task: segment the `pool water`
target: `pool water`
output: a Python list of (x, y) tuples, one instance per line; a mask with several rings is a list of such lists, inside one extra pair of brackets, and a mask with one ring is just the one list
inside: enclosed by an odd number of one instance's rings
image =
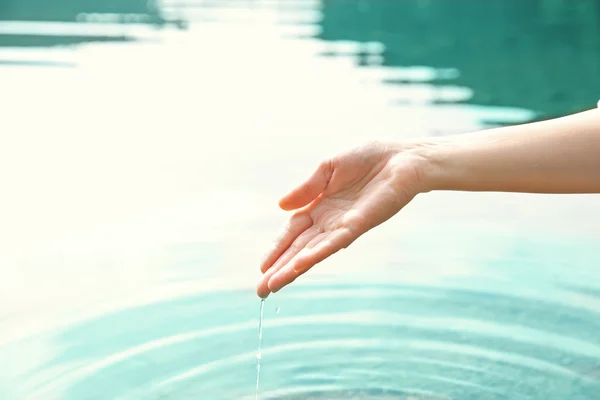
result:
[[(36, 0), (0, 0), (0, 180), (2, 187), (0, 222), (0, 400), (190, 399), (255, 399), (259, 301), (255, 293), (259, 260), (287, 215), (275, 207), (279, 196), (307, 175), (321, 158), (367, 140), (438, 136), (552, 117), (594, 107), (600, 95), (600, 6), (596, 1), (417, 1), (299, 0), (67, 1), (55, 7)], [(472, 400), (503, 399), (598, 400), (600, 383), (600, 197), (448, 192), (418, 196), (406, 209), (265, 302), (259, 398), (265, 400), (335, 399)]]

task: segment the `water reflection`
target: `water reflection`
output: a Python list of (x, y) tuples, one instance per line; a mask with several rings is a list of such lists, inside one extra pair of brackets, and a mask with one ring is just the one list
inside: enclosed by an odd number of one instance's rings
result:
[(123, 42), (139, 40), (139, 26), (163, 27), (169, 25), (185, 28), (187, 22), (180, 18), (172, 19), (164, 15), (157, 1), (135, 0), (113, 1), (62, 1), (58, 4), (32, 0), (21, 1), (4, 0), (0, 1), (0, 47), (41, 47), (73, 45), (91, 42)]
[[(596, 342), (599, 310), (585, 310), (572, 305), (566, 292), (555, 291), (551, 300), (543, 290), (532, 292), (516, 286), (510, 294), (494, 290), (491, 286), (478, 290), (462, 287), (441, 287), (393, 284), (340, 284), (293, 288), (276, 300), (283, 312), (277, 313), (273, 302), (266, 307), (265, 346), (263, 353), (262, 399), (341, 399), (351, 395), (372, 399), (532, 399), (593, 398), (600, 388), (600, 345)], [(250, 292), (229, 292), (203, 294), (120, 311), (40, 337), (36, 341), (52, 339), (55, 356), (20, 378), (30, 398), (98, 399), (103, 398), (145, 399), (203, 397), (214, 399), (252, 398), (257, 319), (248, 317), (256, 310), (257, 303)], [(20, 357), (29, 355), (29, 342), (21, 342)]]
[[(330, 41), (352, 41), (364, 44), (356, 55), (359, 62), (398, 66), (425, 65), (436, 68), (456, 68), (460, 73), (456, 83), (473, 89), (473, 97), (467, 100), (476, 104), (526, 108), (550, 116), (557, 116), (593, 107), (600, 91), (600, 81), (597, 73), (600, 69), (600, 2), (594, 1), (487, 1), (461, 0), (457, 1), (431, 0), (387, 2), (370, 2), (359, 0), (335, 0), (324, 2), (321, 38)], [(369, 42), (381, 43), (383, 57), (374, 57), (368, 47)]]
[[(516, 123), (594, 105), (600, 89), (592, 74), (600, 59), (597, 40), (596, 2), (440, 1), (171, 0), (155, 6), (133, 1), (64, 2), (52, 7), (42, 2), (0, 0), (0, 75), (2, 79), (0, 173), (4, 191), (0, 213), (0, 266), (0, 399), (253, 399), (258, 301), (254, 293), (257, 261), (284, 219), (273, 210), (277, 197), (322, 157), (362, 140), (450, 134), (497, 124)], [(266, 302), (261, 387), (263, 399), (563, 399), (592, 400), (600, 390), (599, 212), (597, 196), (559, 197), (442, 193), (419, 198), (395, 219)]]

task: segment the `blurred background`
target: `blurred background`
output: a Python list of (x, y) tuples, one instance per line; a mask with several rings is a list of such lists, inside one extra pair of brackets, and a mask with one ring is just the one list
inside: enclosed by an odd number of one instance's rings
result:
[[(600, 0), (60, 0), (0, 0), (0, 399), (252, 399), (255, 395), (259, 300), (254, 293), (259, 261), (286, 215), (276, 207), (279, 196), (308, 175), (321, 159), (367, 140), (441, 136), (556, 117), (592, 108), (600, 98)], [(494, 399), (595, 400), (600, 392), (600, 208), (598, 196), (432, 193), (417, 199), (396, 217), (266, 301), (260, 393), (263, 399)]]

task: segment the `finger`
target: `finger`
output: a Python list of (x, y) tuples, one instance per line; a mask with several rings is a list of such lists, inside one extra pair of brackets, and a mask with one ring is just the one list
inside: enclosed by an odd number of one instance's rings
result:
[(268, 269), (260, 280), (257, 289), (257, 294), (262, 297), (266, 297), (270, 291), (268, 287), (268, 283), (272, 275), (287, 264), (291, 260), (309, 243), (322, 232), (319, 227), (313, 226), (304, 232), (297, 238), (274, 264), (270, 269)]
[[(297, 252), (291, 252), (288, 250), (275, 264), (271, 269), (266, 272), (259, 282), (257, 289), (257, 294), (262, 298), (266, 298), (270, 292), (268, 285), (268, 283), (272, 275), (277, 272), (277, 271), (297, 254)], [(320, 229), (316, 229), (317, 234), (305, 245), (305, 248), (309, 248), (312, 247), (318, 243), (323, 240), (326, 234), (322, 233)]]
[(281, 256), (285, 252), (298, 236), (312, 226), (313, 222), (311, 217), (307, 214), (294, 214), (288, 221), (275, 241), (273, 247), (262, 260), (260, 267), (261, 272), (265, 273)]
[(317, 198), (326, 188), (333, 174), (333, 169), (331, 161), (328, 160), (321, 163), (314, 173), (304, 182), (292, 190), (279, 201), (279, 206), (284, 210), (294, 210), (305, 206)]
[(350, 245), (356, 238), (355, 234), (350, 230), (346, 228), (342, 228), (330, 233), (313, 248), (306, 248), (297, 254), (297, 256), (278, 271), (272, 275), (268, 282), (268, 287), (270, 291), (274, 293), (295, 280), (299, 276), (303, 274), (315, 265), (344, 248)]
[(257, 293), (261, 298), (266, 298), (270, 292), (268, 285), (268, 283), (272, 275), (276, 273), (279, 269), (286, 265), (302, 248), (312, 241), (314, 237), (318, 235), (320, 231), (318, 228), (314, 227), (310, 228), (299, 236), (294, 242), (274, 264), (269, 270), (267, 270), (259, 282), (257, 288)]

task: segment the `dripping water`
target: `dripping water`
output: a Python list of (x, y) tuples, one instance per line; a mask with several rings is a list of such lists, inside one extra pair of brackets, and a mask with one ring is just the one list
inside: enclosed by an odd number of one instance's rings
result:
[(255, 396), (255, 400), (258, 400), (259, 396), (259, 391), (260, 367), (260, 363), (262, 355), (261, 353), (262, 333), (262, 327), (264, 311), (264, 299), (261, 299), (260, 310), (259, 327), (258, 344), (258, 348), (256, 356), (257, 358), (257, 364), (256, 383)]

